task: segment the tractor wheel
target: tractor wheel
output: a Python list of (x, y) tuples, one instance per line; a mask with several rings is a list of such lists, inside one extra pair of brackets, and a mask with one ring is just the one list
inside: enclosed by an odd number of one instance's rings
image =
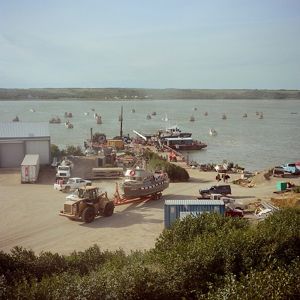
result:
[(103, 216), (108, 217), (112, 215), (114, 211), (114, 206), (115, 208), (113, 201), (111, 201), (107, 203), (104, 209)]
[(64, 189), (65, 194), (66, 193), (69, 193), (71, 189), (70, 186), (66, 186)]
[(95, 216), (95, 211), (93, 207), (88, 206), (88, 207), (85, 208), (82, 213), (82, 220), (86, 223), (90, 223), (94, 220)]

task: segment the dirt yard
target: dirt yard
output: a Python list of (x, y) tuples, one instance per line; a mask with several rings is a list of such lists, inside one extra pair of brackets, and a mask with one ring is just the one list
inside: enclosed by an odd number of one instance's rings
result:
[[(115, 250), (121, 248), (126, 251), (148, 249), (154, 247), (156, 239), (164, 228), (164, 200), (154, 201), (117, 206), (112, 217), (104, 218), (97, 218), (91, 225), (76, 221), (72, 221), (67, 218), (59, 216), (58, 212), (62, 209), (66, 194), (53, 189), (54, 175), (54, 170), (48, 169), (41, 170), (38, 184), (21, 184), (19, 170), (0, 169), (0, 250), (7, 252), (14, 246), (21, 246), (32, 249), (36, 252), (46, 251), (57, 252), (63, 254), (67, 254), (75, 250), (83, 250), (97, 243), (101, 249)], [(195, 199), (199, 195), (198, 188), (205, 188), (217, 183), (215, 180), (216, 172), (201, 172), (189, 169), (191, 180), (187, 183), (172, 183), (164, 193), (164, 199)], [(281, 179), (274, 178), (252, 188), (248, 188), (232, 185), (232, 193), (235, 198), (246, 203), (253, 202), (258, 199), (269, 200), (274, 194), (276, 182)], [(94, 181), (92, 184), (100, 187), (108, 192), (109, 198), (113, 195), (115, 188), (115, 179), (105, 181)], [(230, 181), (239, 178), (239, 175), (231, 175)], [(299, 185), (300, 179), (291, 180)]]

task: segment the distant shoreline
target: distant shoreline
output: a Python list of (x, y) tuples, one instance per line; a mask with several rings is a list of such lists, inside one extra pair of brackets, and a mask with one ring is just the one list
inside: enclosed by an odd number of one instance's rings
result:
[(80, 101), (84, 100), (95, 101), (118, 101), (122, 100), (126, 101), (131, 100), (189, 100), (251, 100), (257, 99), (268, 100), (284, 100), (288, 99), (295, 100), (300, 100), (300, 90), (287, 90), (281, 89), (277, 90), (255, 89), (145, 89), (123, 88), (53, 88), (31, 89), (8, 89), (0, 88), (0, 101), (3, 100), (23, 101), (27, 100), (58, 100), (65, 101), (69, 100)]

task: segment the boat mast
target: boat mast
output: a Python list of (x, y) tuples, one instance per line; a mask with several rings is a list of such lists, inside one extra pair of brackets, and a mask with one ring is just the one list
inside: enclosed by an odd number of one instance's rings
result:
[(123, 138), (123, 106), (121, 106), (121, 110), (120, 123), (120, 137)]

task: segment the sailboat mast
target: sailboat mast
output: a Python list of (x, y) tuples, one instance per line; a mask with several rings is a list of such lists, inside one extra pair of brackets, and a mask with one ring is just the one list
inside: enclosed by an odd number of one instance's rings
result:
[(123, 106), (121, 106), (121, 110), (120, 125), (120, 136), (122, 139), (123, 135)]

